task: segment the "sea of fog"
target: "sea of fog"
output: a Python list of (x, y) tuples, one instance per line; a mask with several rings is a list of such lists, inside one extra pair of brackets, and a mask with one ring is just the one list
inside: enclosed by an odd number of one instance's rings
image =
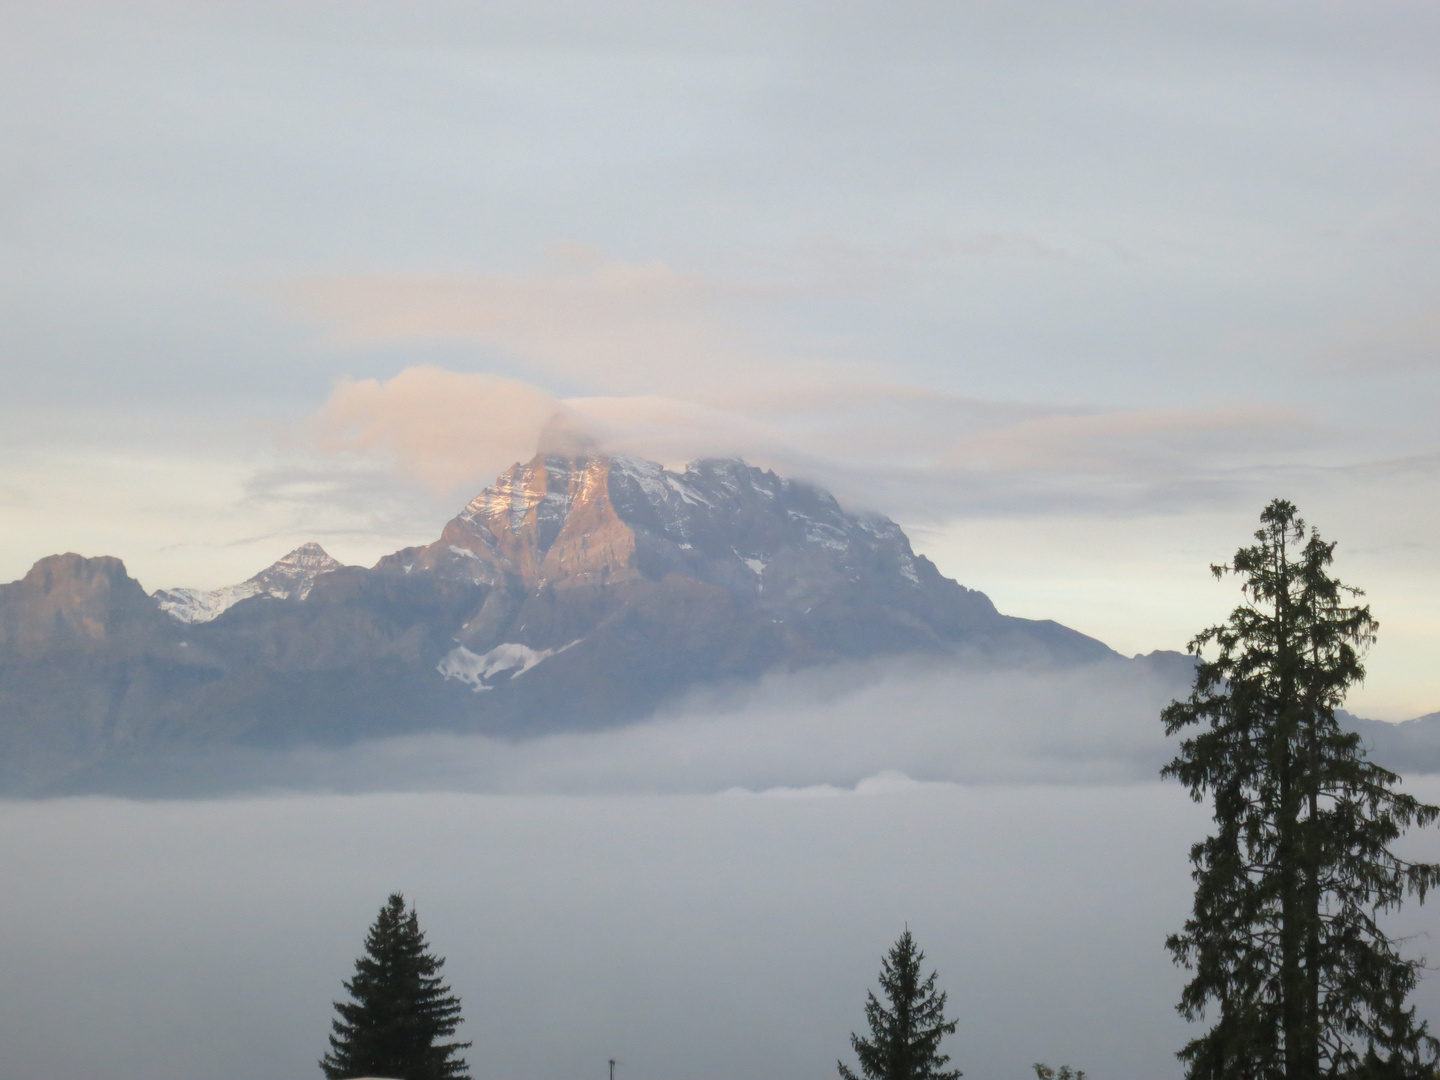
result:
[(512, 794), (709, 794), (733, 788), (756, 790), (837, 786), (846, 789), (875, 774), (897, 770), (914, 779), (985, 784), (1041, 783), (1102, 784), (1150, 781), (1174, 752), (1157, 717), (1163, 705), (1184, 689), (1170, 675), (1138, 664), (1106, 663), (1059, 670), (985, 671), (918, 661), (890, 661), (818, 668), (770, 677), (753, 686), (701, 690), (675, 703), (649, 722), (601, 731), (563, 731), (525, 740), (431, 734), (375, 740), (344, 748), (314, 747), (278, 751), (252, 747), (159, 762), (121, 778), (119, 792), (146, 796), (283, 791), (464, 791)]
[[(620, 1080), (820, 1080), (835, 1074), (886, 949), (908, 923), (939, 975), (960, 1028), (946, 1046), (970, 1080), (1025, 1080), (1034, 1061), (1081, 1066), (1096, 1080), (1153, 1080), (1181, 1073), (1172, 1057), (1189, 1030), (1172, 1008), (1183, 980), (1161, 945), (1190, 907), (1188, 847), (1207, 827), (1207, 811), (1153, 776), (1167, 749), (1155, 718), (1167, 688), (1096, 672), (964, 677), (894, 669), (881, 676), (814, 685), (787, 679), (737, 696), (693, 701), (654, 722), (620, 731), (515, 742), (429, 738), (249, 762), (272, 790), (205, 799), (77, 798), (0, 802), (0, 1080), (102, 1076), (116, 1080), (317, 1080), (332, 1008), (376, 910), (393, 889), (410, 897), (464, 1007), (473, 1075), (484, 1080), (604, 1080), (612, 1057)], [(1422, 954), (1440, 909), (1408, 908), (1394, 924)], [(1426, 979), (1418, 999), (1425, 1016), (1440, 1017), (1440, 977)], [(1440, 859), (1440, 831), (1407, 839), (1407, 853)], [(1410, 781), (1416, 794), (1440, 800), (1440, 776)]]

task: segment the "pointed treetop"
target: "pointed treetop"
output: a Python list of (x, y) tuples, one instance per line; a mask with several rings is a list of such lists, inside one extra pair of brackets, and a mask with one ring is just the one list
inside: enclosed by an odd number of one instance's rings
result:
[[(960, 1070), (945, 1070), (950, 1057), (938, 1051), (942, 1037), (955, 1032), (958, 1022), (944, 1019), (947, 994), (934, 988), (939, 972), (933, 971), (922, 981), (921, 974), (925, 954), (918, 948), (907, 924), (903, 933), (883, 959), (879, 982), (886, 1000), (884, 1004), (870, 991), (864, 1009), (872, 1034), (866, 1039), (852, 1033), (851, 1042), (866, 1080), (959, 1080)], [(843, 1063), (836, 1063), (842, 1080), (858, 1080), (856, 1074)]]

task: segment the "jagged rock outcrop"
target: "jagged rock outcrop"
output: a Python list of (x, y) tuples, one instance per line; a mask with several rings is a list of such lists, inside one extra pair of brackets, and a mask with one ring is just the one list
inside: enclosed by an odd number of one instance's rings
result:
[(135, 644), (163, 623), (141, 586), (128, 576), (120, 559), (105, 557), (90, 559), (71, 553), (40, 559), (23, 579), (0, 587), (0, 656), (18, 657), (44, 655), (57, 650), (98, 651)]
[(437, 542), (388, 555), (373, 568), (341, 567), (315, 544), (298, 549), (244, 584), (212, 593), (171, 589), (147, 598), (117, 560), (62, 556), (44, 560), (22, 581), (0, 588), (0, 745), (10, 749), (0, 768), (34, 786), (94, 784), (95, 769), (184, 747), (336, 741), (437, 728), (523, 735), (636, 720), (679, 691), (706, 683), (753, 680), (769, 670), (919, 652), (989, 665), (1074, 663), (1117, 658), (1105, 645), (1056, 624), (1004, 617), (984, 595), (944, 577), (884, 516), (847, 513), (827, 491), (731, 460), (701, 460), (679, 473), (636, 459), (550, 454), (513, 467), (445, 526)]

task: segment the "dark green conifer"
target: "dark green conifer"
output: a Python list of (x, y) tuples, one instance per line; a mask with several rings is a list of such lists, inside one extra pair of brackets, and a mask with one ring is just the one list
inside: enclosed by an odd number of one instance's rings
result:
[(1205, 1019), (1208, 1006), (1217, 1006), (1210, 1029), (1178, 1052), (1192, 1080), (1314, 1080), (1334, 1076), (1434, 1077), (1439, 1046), (1406, 1003), (1422, 962), (1402, 957), (1378, 920), (1412, 892), (1420, 898), (1440, 880), (1440, 866), (1405, 861), (1389, 849), (1406, 827), (1434, 822), (1440, 811), (1393, 789), (1400, 777), (1367, 760), (1358, 735), (1342, 730), (1335, 717), (1348, 688), (1364, 678), (1362, 658), (1378, 627), (1358, 591), (1329, 576), (1334, 546), (1306, 527), (1291, 503), (1276, 499), (1263, 511), (1256, 545), (1239, 550), (1232, 565), (1211, 567), (1217, 579), (1229, 572), (1241, 577), (1243, 600), (1225, 623), (1200, 632), (1189, 648), (1199, 658), (1189, 699), (1173, 702), (1162, 715), (1168, 735), (1196, 728), (1161, 774), (1186, 784), (1196, 802), (1211, 798), (1216, 832), (1190, 850), (1196, 885), (1192, 917), (1166, 943), (1176, 962), (1194, 972), (1177, 1009), (1190, 1020)]
[(472, 1044), (437, 1041), (454, 1033), (461, 1022), (461, 1004), (438, 975), (445, 959), (431, 955), (413, 907), (407, 911), (402, 894), (390, 895), (366, 937), (365, 955), (356, 960), (354, 977), (343, 984), (353, 1000), (334, 1004), (339, 1016), (332, 1023), (331, 1050), (319, 1064), (328, 1080), (347, 1080), (358, 1077), (384, 1077), (399, 1080), (452, 1080), (469, 1077), (467, 1062), (456, 1054)]
[[(943, 1017), (947, 994), (934, 988), (938, 973), (934, 971), (922, 981), (920, 976), (924, 953), (917, 948), (908, 927), (883, 959), (879, 983), (888, 1004), (882, 1004), (873, 992), (868, 992), (865, 1013), (872, 1033), (868, 1039), (851, 1033), (852, 1045), (866, 1080), (956, 1080), (963, 1075), (959, 1070), (943, 1070), (950, 1057), (938, 1051), (942, 1037), (956, 1031), (957, 1022)], [(842, 1080), (857, 1080), (856, 1074), (843, 1063), (836, 1062)]]

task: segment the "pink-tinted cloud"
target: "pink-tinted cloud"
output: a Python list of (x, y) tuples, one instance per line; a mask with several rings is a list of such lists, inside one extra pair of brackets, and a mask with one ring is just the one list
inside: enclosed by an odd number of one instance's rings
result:
[(405, 340), (467, 342), (496, 348), (532, 367), (542, 377), (561, 377), (601, 393), (670, 393), (723, 386), (741, 373), (760, 373), (784, 361), (738, 341), (721, 309), (751, 289), (676, 270), (661, 262), (633, 263), (608, 261), (586, 248), (559, 248), (552, 265), (541, 272), (521, 275), (452, 274), (346, 276), (295, 282), (282, 290), (283, 301), (294, 313), (328, 327), (331, 341), (344, 347)]
[(676, 465), (699, 456), (737, 455), (780, 471), (824, 482), (852, 501), (897, 514), (918, 503), (937, 513), (976, 502), (1092, 503), (1143, 500), (1164, 491), (1176, 498), (1206, 498), (1210, 481), (1257, 457), (1281, 461), (1309, 444), (1303, 417), (1281, 410), (1242, 406), (1187, 410), (1081, 411), (979, 401), (904, 386), (818, 386), (790, 389), (808, 404), (793, 408), (776, 405), (795, 398), (765, 385), (743, 386), (711, 401), (653, 394), (556, 398), (532, 385), (489, 376), (417, 366), (390, 379), (342, 382), (310, 423), (312, 443), (323, 451), (373, 459), (444, 496), (464, 497), (559, 434), (609, 452), (633, 454)]
[(325, 404), (309, 422), (308, 433), (315, 447), (328, 453), (375, 458), (390, 464), (438, 495), (454, 496), (499, 473), (515, 459), (531, 456), (544, 425), (565, 414), (566, 408), (545, 392), (524, 383), (482, 374), (463, 374), (425, 365), (406, 369), (389, 380), (347, 380), (336, 386)]

